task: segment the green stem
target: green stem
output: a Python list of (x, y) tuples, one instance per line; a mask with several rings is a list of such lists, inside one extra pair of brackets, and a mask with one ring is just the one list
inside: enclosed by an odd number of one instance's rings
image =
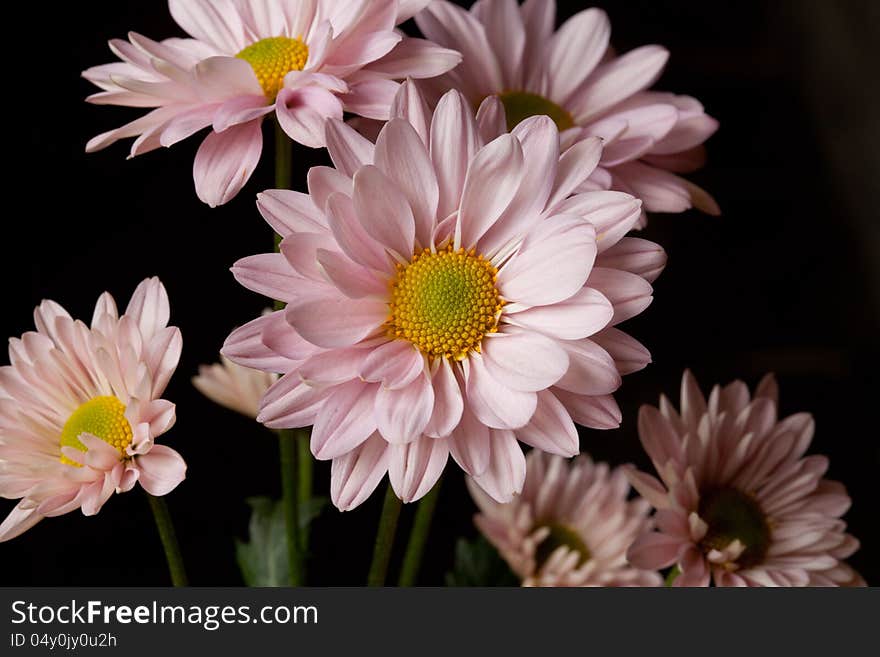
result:
[(155, 520), (160, 538), (164, 549), (173, 586), (178, 587), (188, 587), (188, 581), (180, 549), (167, 504), (163, 497), (157, 497), (146, 493)]
[(676, 564), (669, 572), (666, 577), (664, 583), (666, 587), (673, 587), (675, 581), (681, 573), (681, 568)]
[(428, 537), (442, 482), (442, 478), (435, 485), (431, 491), (420, 501), (408, 542), (399, 580), (399, 587), (410, 587), (414, 585), (419, 572), (426, 543)]
[[(296, 438), (298, 453), (298, 501), (301, 512), (305, 511), (311, 513), (308, 504), (312, 495), (313, 467), (313, 459), (310, 449), (310, 437), (308, 429), (300, 429)], [(310, 523), (307, 519), (300, 527), (300, 545), (304, 560), (308, 556), (309, 544), (309, 533)], [(305, 564), (302, 569), (305, 571)]]
[[(299, 516), (299, 506), (308, 499), (302, 495), (302, 487), (297, 494), (297, 461), (310, 461), (310, 459), (297, 459), (297, 444), (302, 442), (293, 430), (278, 431), (281, 467), (282, 487), (282, 505), (284, 520), (289, 573), (289, 586), (299, 586), (303, 577), (300, 553), (301, 542)], [(292, 142), (276, 121), (275, 128), (275, 186), (279, 189), (290, 189), (292, 185)], [(281, 236), (276, 233), (274, 243), (276, 253), (280, 250)], [(275, 309), (280, 311), (286, 305), (282, 302), (276, 300)], [(305, 466), (300, 462), (300, 470)]]
[(397, 524), (402, 505), (389, 482), (386, 493), (378, 527), (372, 561), (368, 576), (367, 585), (375, 587), (384, 586), (391, 554)]
[(284, 519), (289, 576), (288, 582), (290, 586), (299, 586), (301, 582), (301, 572), (299, 542), (299, 518), (296, 485), (296, 469), (297, 453), (296, 448), (297, 436), (293, 430), (279, 430), (279, 439), (282, 487), (282, 510)]

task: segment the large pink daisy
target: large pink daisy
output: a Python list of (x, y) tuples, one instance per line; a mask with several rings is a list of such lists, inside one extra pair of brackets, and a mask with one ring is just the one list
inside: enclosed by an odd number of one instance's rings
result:
[(643, 201), (645, 210), (653, 212), (681, 212), (693, 206), (713, 215), (720, 212), (711, 195), (676, 174), (693, 172), (705, 162), (703, 143), (719, 127), (695, 98), (647, 90), (661, 74), (669, 55), (661, 46), (647, 45), (617, 57), (609, 45), (611, 28), (607, 15), (599, 9), (588, 9), (573, 16), (554, 32), (556, 5), (555, 0), (527, 0), (521, 7), (516, 0), (478, 0), (469, 12), (445, 0), (435, 0), (415, 18), (422, 32), (437, 43), (460, 51), (465, 58), (457, 68), (426, 84), (441, 92), (451, 88), (460, 89), (475, 107), (488, 97), (498, 98), (506, 113), (507, 128), (512, 128), (527, 117), (542, 114), (552, 117), (562, 133), (563, 148), (585, 137), (600, 136), (605, 142), (602, 158), (591, 179), (594, 185), (629, 192)]
[(627, 470), (632, 484), (656, 509), (657, 531), (643, 534), (629, 550), (629, 560), (642, 568), (662, 568), (676, 564), (681, 572), (675, 580), (675, 586), (745, 586), (831, 586), (864, 585), (864, 580), (843, 561), (858, 549), (858, 541), (847, 533), (842, 517), (851, 502), (842, 484), (822, 478), (829, 466), (826, 456), (804, 456), (813, 436), (814, 422), (810, 414), (800, 413), (781, 420), (777, 419), (778, 389), (772, 377), (763, 379), (752, 398), (744, 383), (737, 381), (722, 388), (715, 386), (707, 402), (690, 372), (685, 372), (682, 384), (680, 413), (662, 396), (659, 409), (644, 405), (639, 416), (639, 436), (662, 481), (633, 469)]
[(185, 477), (186, 465), (177, 451), (154, 443), (154, 439), (171, 428), (175, 420), (175, 405), (160, 398), (178, 363), (181, 349), (180, 329), (168, 326), (169, 308), (167, 293), (158, 278), (143, 280), (134, 293), (124, 315), (119, 316), (113, 297), (106, 293), (99, 297), (90, 326), (74, 319), (58, 304), (45, 300), (33, 313), (37, 330), (9, 340), (10, 365), (0, 368), (0, 496), (21, 500), (0, 526), (0, 542), (14, 538), (47, 516), (57, 516), (81, 507), (85, 515), (95, 515), (114, 492), (128, 492), (138, 481), (149, 494), (164, 495), (174, 489)]
[(132, 32), (128, 40), (111, 40), (110, 49), (123, 61), (87, 69), (83, 75), (103, 90), (89, 97), (91, 103), (156, 109), (124, 126), (95, 137), (87, 144), (87, 152), (102, 149), (122, 138), (135, 137), (131, 157), (165, 146), (170, 146), (204, 128), (212, 127), (195, 157), (194, 176), (198, 198), (213, 207), (227, 202), (239, 192), (257, 166), (262, 150), (261, 119), (272, 113), (293, 141), (312, 147), (324, 146), (324, 120), (329, 117), (341, 118), (345, 112), (384, 121), (398, 87), (394, 79), (432, 77), (452, 68), (461, 60), (458, 54), (425, 41), (405, 37), (394, 27), (423, 7), (429, 0), (275, 0), (168, 0), (173, 19), (193, 38), (171, 38), (159, 43)]
[(630, 489), (622, 468), (612, 469), (605, 463), (596, 464), (585, 453), (569, 464), (563, 458), (533, 450), (527, 457), (527, 473), (522, 493), (507, 504), (499, 504), (468, 480), (470, 491), (481, 512), (474, 520), (483, 534), (498, 550), (525, 586), (558, 587), (579, 587), (660, 586), (663, 580), (656, 571), (633, 568), (626, 559), (626, 551), (637, 535), (651, 528), (652, 524), (648, 516), (650, 505), (643, 499), (627, 501)]
[(601, 155), (601, 140), (585, 140), (560, 157), (558, 129), (548, 117), (530, 118), (511, 133), (487, 142), (467, 100), (454, 90), (442, 98), (433, 116), (412, 84), (403, 87), (375, 146), (341, 121), (328, 121), (327, 143), (336, 168), (316, 167), (308, 175), (309, 195), (288, 191), (267, 191), (258, 202), (264, 216), (282, 236), (281, 252), (242, 259), (232, 270), (242, 285), (287, 304), (287, 309), (253, 321), (228, 337), (223, 353), (243, 365), (285, 374), (266, 394), (259, 419), (272, 428), (314, 426), (311, 447), (317, 459), (333, 459), (332, 498), (342, 510), (361, 504), (388, 470), (396, 493), (406, 502), (424, 496), (439, 476), (450, 454), (495, 500), (506, 501), (521, 490), (526, 465), (518, 440), (566, 457), (578, 453), (578, 436), (572, 419), (593, 427), (616, 427), (621, 416), (612, 396), (624, 373), (646, 366), (650, 356), (640, 344), (613, 326), (647, 308), (652, 298), (651, 280), (665, 265), (665, 253), (654, 243), (624, 237), (638, 218), (641, 204), (626, 193), (601, 191), (570, 195), (592, 172)]

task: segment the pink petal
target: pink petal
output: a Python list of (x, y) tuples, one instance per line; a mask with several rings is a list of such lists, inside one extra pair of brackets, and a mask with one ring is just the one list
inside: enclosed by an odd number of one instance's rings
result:
[(387, 296), (387, 283), (381, 280), (370, 270), (355, 263), (341, 253), (324, 249), (318, 249), (316, 254), (318, 262), (325, 275), (343, 294), (353, 299), (359, 299), (369, 296), (382, 298)]
[(415, 225), (412, 211), (404, 193), (375, 166), (366, 166), (359, 170), (354, 178), (354, 191), (353, 202), (359, 220), (364, 229), (391, 252), (404, 260), (409, 261), (414, 251)]
[(142, 487), (150, 494), (156, 496), (163, 496), (172, 491), (185, 477), (187, 467), (185, 461), (175, 450), (163, 445), (154, 445), (152, 449), (146, 454), (136, 457), (136, 462), (140, 472), (139, 480)]
[(333, 460), (331, 471), (331, 501), (341, 511), (348, 511), (358, 506), (370, 496), (386, 473), (390, 462), (391, 450), (387, 442), (377, 434), (373, 434), (370, 438), (357, 448)]
[(579, 453), (579, 442), (577, 430), (571, 418), (564, 405), (550, 391), (544, 390), (538, 393), (538, 402), (535, 412), (530, 421), (526, 426), (516, 430), (516, 437), (521, 441), (543, 451), (565, 457), (571, 457)]
[(485, 425), (478, 421), (470, 411), (465, 410), (462, 415), (460, 423), (449, 437), (449, 448), (453, 457), (463, 470), (472, 476), (478, 476), (483, 474), (489, 466), (490, 458), (490, 431)]
[(595, 396), (608, 394), (618, 389), (622, 381), (614, 362), (608, 353), (593, 341), (585, 339), (583, 340), (565, 342), (561, 343), (567, 352), (569, 359), (569, 366), (564, 376), (556, 383), (557, 387), (579, 394)]
[(221, 133), (211, 132), (203, 142), (197, 153), (194, 163), (193, 174), (198, 198), (211, 207), (221, 206), (236, 196), (249, 179), (259, 161), (262, 150), (262, 133), (260, 120), (234, 126)]
[(157, 277), (146, 279), (140, 283), (134, 292), (127, 306), (124, 314), (132, 319), (137, 325), (140, 335), (144, 342), (148, 343), (156, 333), (167, 326), (170, 316), (170, 307), (168, 295), (164, 286)]
[(443, 471), (448, 459), (449, 450), (446, 440), (422, 437), (406, 444), (399, 444), (391, 446), (391, 458), (389, 466), (389, 477), (395, 492), (406, 504), (424, 496), (433, 488)]
[(468, 360), (469, 367), (466, 371), (466, 388), (468, 407), (479, 420), (490, 427), (504, 429), (514, 429), (524, 426), (531, 418), (537, 404), (537, 396), (532, 392), (524, 392), (514, 391), (501, 384), (489, 373), (482, 357), (475, 355)]
[(667, 260), (666, 252), (658, 245), (652, 242), (638, 238), (626, 237), (612, 247), (599, 255), (596, 262), (597, 266), (606, 268), (623, 270), (640, 276), (650, 283), (656, 280), (665, 267)]
[(238, 10), (230, 0), (169, 0), (169, 9), (174, 20), (187, 32), (192, 36), (230, 54), (238, 53), (244, 46), (244, 31)]
[(357, 381), (353, 381), (335, 388), (321, 406), (312, 431), (311, 448), (313, 455), (320, 460), (327, 460), (340, 457), (364, 443), (377, 430), (373, 409), (376, 393), (376, 386)]
[(372, 119), (386, 121), (390, 118), (390, 109), (399, 88), (399, 83), (389, 79), (375, 78), (352, 84), (349, 93), (341, 98), (345, 111), (354, 114)]
[(407, 386), (394, 390), (380, 386), (375, 399), (375, 414), (378, 430), (388, 442), (400, 444), (412, 442), (422, 434), (432, 414), (434, 395), (430, 380), (425, 376), (420, 376)]
[(471, 159), (480, 147), (480, 143), (473, 113), (466, 100), (460, 92), (453, 90), (446, 93), (437, 104), (431, 124), (430, 135), (431, 152), (440, 190), (438, 217), (447, 217), (459, 208), (465, 180)]
[(610, 302), (598, 291), (588, 287), (584, 287), (567, 300), (553, 305), (532, 307), (524, 311), (506, 315), (507, 321), (513, 324), (542, 333), (551, 337), (566, 340), (576, 340), (590, 336), (606, 327), (611, 320), (614, 311)]
[(381, 244), (374, 240), (361, 223), (355, 210), (353, 202), (349, 197), (340, 193), (335, 193), (330, 195), (327, 202), (327, 217), (331, 231), (340, 247), (354, 262), (381, 272), (390, 273), (392, 269), (389, 258)]
[(388, 312), (386, 303), (369, 299), (350, 299), (343, 296), (326, 298), (295, 300), (288, 305), (286, 317), (288, 321), (303, 338), (316, 345), (327, 348), (339, 348), (353, 345), (370, 335), (386, 321)]
[(406, 198), (412, 211), (415, 224), (415, 236), (419, 244), (425, 247), (430, 246), (439, 200), (439, 188), (431, 160), (427, 150), (419, 135), (411, 125), (402, 119), (391, 119), (382, 130), (376, 144), (376, 164), (396, 185)]
[(462, 58), (457, 51), (445, 48), (426, 40), (408, 37), (402, 40), (392, 51), (379, 60), (373, 62), (367, 67), (370, 72), (392, 79), (424, 79), (436, 77), (454, 68), (461, 62)]
[(327, 228), (326, 219), (313, 202), (309, 195), (299, 192), (287, 190), (267, 190), (257, 195), (257, 207), (264, 218), (283, 239), (294, 232), (317, 232)]
[(352, 178), (357, 170), (363, 166), (373, 163), (374, 145), (343, 121), (336, 119), (328, 119), (325, 128), (325, 137), (327, 144), (327, 148), (335, 167), (345, 175)]
[(587, 282), (589, 286), (598, 289), (607, 297), (614, 307), (615, 312), (612, 321), (613, 326), (639, 314), (651, 304), (653, 291), (651, 286), (644, 278), (628, 272), (600, 267), (594, 267)]
[(444, 358), (438, 360), (436, 367), (432, 375), (432, 382), (434, 393), (434, 409), (430, 420), (424, 432), (431, 437), (444, 437), (449, 435), (459, 424), (462, 419), (464, 404), (461, 388), (458, 380), (448, 359)]
[(479, 238), (489, 230), (507, 208), (515, 196), (523, 179), (523, 152), (520, 142), (511, 135), (503, 135), (477, 152), (468, 168), (462, 194), (456, 244), (468, 249), (477, 245)]
[(366, 381), (380, 383), (385, 387), (391, 389), (399, 389), (407, 386), (415, 380), (423, 371), (425, 367), (424, 357), (420, 353), (410, 342), (401, 340), (394, 340), (372, 350), (360, 369), (359, 375)]
[(658, 46), (642, 46), (598, 68), (589, 82), (572, 100), (576, 122), (583, 125), (603, 113), (617, 103), (648, 87), (658, 78), (668, 59), (668, 51)]
[(548, 388), (562, 378), (568, 368), (568, 358), (565, 350), (554, 340), (537, 333), (518, 330), (511, 330), (490, 336), (483, 342), (483, 359), (487, 372), (505, 387), (524, 392), (534, 392)]
[(293, 89), (285, 88), (279, 92), (276, 101), (276, 113), (278, 121), (285, 133), (298, 143), (314, 148), (319, 148), (325, 145), (325, 121), (330, 118), (343, 119), (343, 105), (335, 94), (324, 88), (312, 85)]
[(627, 552), (627, 558), (630, 564), (638, 568), (651, 569), (659, 569), (674, 565), (685, 546), (680, 539), (655, 532), (647, 532), (638, 537)]
[(521, 492), (526, 474), (526, 463), (525, 458), (513, 432), (507, 431), (491, 430), (490, 435), (490, 448), (491, 452), (489, 465), (484, 473), (474, 478), (477, 484), (494, 499), (501, 503), (511, 502), (514, 496)]
[(563, 403), (574, 422), (589, 428), (604, 430), (619, 428), (622, 418), (622, 414), (613, 396), (609, 395), (590, 396), (580, 395), (557, 388), (553, 388), (554, 395)]
[(610, 22), (604, 11), (594, 8), (585, 10), (575, 15), (563, 24), (553, 38), (550, 48), (549, 70), (553, 72), (551, 79), (552, 97), (564, 104), (572, 94), (587, 78), (605, 54), (608, 47), (611, 29)]
[(503, 297), (509, 301), (531, 305), (548, 305), (568, 299), (584, 286), (590, 273), (597, 251), (594, 227), (579, 217), (572, 215), (559, 215), (540, 222), (528, 233), (518, 252), (501, 270), (498, 277), (498, 285)]

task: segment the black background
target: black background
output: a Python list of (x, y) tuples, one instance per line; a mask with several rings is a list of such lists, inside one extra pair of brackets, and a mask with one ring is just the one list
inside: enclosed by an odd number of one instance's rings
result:
[[(645, 235), (667, 248), (670, 265), (657, 283), (654, 306), (626, 327), (652, 350), (654, 365), (627, 378), (617, 397), (624, 411), (624, 425), (615, 432), (583, 431), (581, 448), (613, 463), (643, 462), (634, 429), (638, 405), (655, 402), (662, 391), (676, 398), (682, 369), (691, 366), (704, 388), (740, 377), (753, 386), (766, 370), (779, 374), (782, 412), (813, 411), (819, 428), (811, 451), (831, 456), (830, 476), (845, 482), (854, 500), (848, 527), (864, 544), (851, 562), (872, 583), (880, 583), (880, 535), (876, 521), (878, 316), (878, 227), (875, 207), (880, 141), (876, 46), (880, 23), (877, 2), (852, 0), (702, 2), (695, 0), (618, 0), (603, 3), (613, 22), (613, 43), (621, 52), (649, 42), (668, 46), (673, 55), (658, 88), (697, 96), (723, 126), (709, 143), (710, 165), (694, 178), (715, 194), (725, 214), (719, 219), (692, 213), (654, 217)], [(86, 3), (22, 3), (6, 31), (5, 213), (0, 274), (4, 283), (1, 335), (16, 336), (32, 328), (31, 309), (45, 296), (61, 302), (74, 316), (89, 320), (97, 295), (109, 289), (123, 306), (141, 278), (159, 274), (171, 294), (173, 323), (183, 328), (185, 353), (165, 397), (178, 405), (178, 425), (160, 440), (178, 449), (189, 463), (188, 479), (168, 498), (194, 585), (240, 585), (232, 537), (246, 538), (248, 511), (244, 497), (279, 493), (276, 441), (266, 430), (202, 398), (189, 384), (198, 364), (212, 362), (229, 330), (259, 314), (267, 301), (237, 286), (228, 269), (238, 258), (270, 249), (271, 233), (254, 208), (254, 194), (272, 186), (271, 139), (254, 179), (232, 203), (213, 211), (196, 200), (190, 169), (199, 138), (126, 162), (128, 142), (89, 156), (82, 150), (89, 137), (121, 124), (140, 112), (82, 103), (92, 87), (78, 76), (86, 67), (113, 60), (105, 41), (133, 29), (157, 39), (180, 34), (161, 1), (133, 3), (94, 0)], [(169, 581), (146, 501), (139, 490), (112, 498), (94, 519), (77, 513), (46, 520), (16, 540), (0, 545), (3, 585), (158, 585)], [(365, 505), (345, 515), (328, 508), (314, 525), (309, 584), (360, 584), (366, 576), (382, 488)], [(455, 537), (474, 534), (471, 504), (457, 466), (448, 468), (420, 582), (439, 585), (450, 564)], [(295, 179), (302, 182), (308, 166), (325, 161), (323, 152), (298, 150)], [(316, 466), (316, 488), (325, 495), (329, 487), (329, 463)], [(560, 2), (560, 19), (589, 5), (585, 2)], [(405, 532), (414, 510), (405, 508), (400, 532)]]

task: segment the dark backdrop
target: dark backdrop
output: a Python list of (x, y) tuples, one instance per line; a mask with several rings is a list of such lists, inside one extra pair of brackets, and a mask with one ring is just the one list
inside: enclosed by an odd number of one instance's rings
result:
[[(669, 267), (657, 283), (655, 304), (627, 328), (650, 347), (656, 362), (645, 371), (628, 377), (618, 395), (626, 419), (620, 431), (583, 433), (582, 448), (614, 463), (641, 461), (635, 429), (637, 406), (677, 392), (682, 369), (691, 366), (704, 386), (741, 377), (752, 386), (766, 370), (778, 372), (784, 414), (811, 410), (819, 423), (813, 450), (831, 456), (830, 476), (845, 481), (854, 500), (848, 526), (864, 545), (851, 562), (873, 583), (880, 583), (880, 536), (876, 523), (877, 429), (878, 229), (874, 206), (880, 147), (876, 74), (877, 3), (867, 0), (699, 2), (695, 0), (609, 0), (603, 4), (613, 20), (613, 43), (621, 52), (649, 42), (668, 45), (673, 55), (658, 88), (696, 95), (723, 126), (709, 144), (710, 166), (694, 178), (717, 196), (725, 216), (711, 219), (696, 213), (654, 217), (646, 234), (669, 250)], [(178, 424), (163, 438), (189, 461), (188, 479), (168, 498), (194, 585), (239, 584), (232, 537), (247, 537), (247, 496), (278, 493), (276, 442), (264, 429), (203, 399), (189, 384), (199, 363), (213, 362), (228, 330), (258, 314), (267, 302), (237, 285), (227, 269), (237, 258), (269, 249), (271, 234), (254, 208), (254, 194), (271, 185), (271, 150), (242, 194), (227, 206), (211, 211), (194, 196), (190, 169), (199, 138), (126, 162), (128, 143), (89, 156), (82, 150), (87, 139), (137, 114), (124, 109), (89, 106), (81, 101), (91, 88), (78, 74), (88, 66), (112, 60), (105, 41), (134, 29), (157, 39), (179, 34), (163, 2), (124, 3), (96, 0), (80, 3), (24, 3), (7, 32), (6, 206), (2, 247), (3, 312), (1, 336), (16, 336), (32, 328), (31, 310), (45, 296), (59, 301), (78, 317), (89, 319), (96, 297), (107, 288), (123, 303), (141, 278), (159, 274), (171, 294), (173, 323), (182, 328), (185, 347), (178, 373), (165, 396), (178, 404)], [(165, 583), (168, 575), (146, 502), (139, 489), (112, 499), (95, 519), (76, 513), (44, 521), (23, 536), (0, 546), (4, 585), (140, 585)], [(382, 491), (353, 513), (326, 511), (314, 526), (310, 584), (358, 584), (365, 578)], [(458, 468), (449, 467), (421, 581), (437, 585), (450, 564), (455, 537), (474, 534), (471, 505)], [(295, 180), (303, 181), (307, 166), (324, 161), (323, 153), (299, 151)], [(321, 462), (315, 471), (318, 491), (328, 491), (329, 465)], [(585, 2), (561, 2), (561, 18), (589, 5)], [(404, 531), (414, 511), (404, 510)]]

